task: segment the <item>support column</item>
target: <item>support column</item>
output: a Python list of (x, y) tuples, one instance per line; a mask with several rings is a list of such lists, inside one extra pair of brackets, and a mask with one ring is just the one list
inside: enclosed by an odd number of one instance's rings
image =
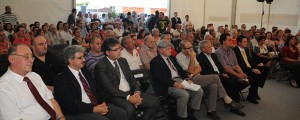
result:
[(231, 26), (229, 26), (229, 28), (232, 28), (232, 25), (235, 25), (236, 23), (236, 12), (237, 4), (237, 0), (232, 0), (232, 5), (231, 9), (232, 7), (231, 14)]

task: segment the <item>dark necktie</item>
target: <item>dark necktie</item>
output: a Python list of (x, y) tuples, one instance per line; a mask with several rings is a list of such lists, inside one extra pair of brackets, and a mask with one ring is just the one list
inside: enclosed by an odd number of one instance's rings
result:
[(85, 92), (86, 92), (86, 93), (90, 100), (93, 105), (97, 105), (98, 104), (97, 99), (91, 90), (91, 89), (86, 80), (81, 74), (82, 73), (79, 73), (79, 77)]
[(26, 82), (27, 82), (28, 87), (33, 95), (34, 97), (37, 101), (42, 107), (43, 109), (47, 111), (50, 115), (51, 116), (51, 120), (55, 120), (56, 118), (56, 112), (50, 107), (48, 103), (46, 103), (38, 92), (38, 91), (31, 81), (28, 77), (24, 77), (23, 81), (24, 80)]
[(117, 62), (114, 62), (115, 66), (114, 66), (117, 71), (117, 72), (120, 78), (120, 70), (118, 65)]
[(168, 63), (171, 68), (176, 72), (177, 72), (177, 70), (173, 64), (172, 63), (170, 59), (168, 57), (167, 59)]

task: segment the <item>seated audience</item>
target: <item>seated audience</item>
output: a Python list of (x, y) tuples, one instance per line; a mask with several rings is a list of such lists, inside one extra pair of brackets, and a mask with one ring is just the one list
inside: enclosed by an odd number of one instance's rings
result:
[(73, 29), (74, 38), (72, 40), (72, 45), (79, 45), (85, 48), (86, 50), (88, 47), (88, 45), (85, 40), (81, 35), (80, 29), (78, 28), (74, 28), (76, 29)]
[(62, 37), (60, 33), (59, 35), (54, 25), (52, 23), (49, 27), (49, 31), (46, 35), (45, 33), (46, 39), (48, 38), (51, 42), (51, 45), (64, 44), (66, 44), (66, 42)]
[(87, 69), (94, 74), (94, 66), (98, 63), (100, 59), (104, 57), (104, 53), (101, 52), (101, 50), (102, 40), (98, 37), (92, 37), (90, 41), (89, 46), (91, 48), (87, 55), (85, 57), (86, 60), (85, 63)]
[(25, 44), (29, 46), (31, 46), (31, 41), (29, 37), (27, 36), (25, 32), (25, 28), (22, 26), (20, 26), (18, 27), (16, 32), (18, 36), (13, 42), (13, 44)]
[[(253, 103), (258, 103), (257, 100), (260, 100), (260, 96), (258, 94), (258, 87), (259, 87), (263, 88), (269, 72), (269, 68), (262, 63), (260, 62), (256, 63), (252, 58), (249, 53), (249, 49), (247, 48), (248, 44), (247, 38), (244, 36), (242, 35), (237, 38), (238, 46), (234, 47), (233, 49), (235, 53), (236, 57), (237, 60), (240, 67), (244, 73), (251, 77), (250, 82), (251, 87), (249, 89), (248, 100)], [(258, 41), (260, 39), (259, 37)], [(260, 41), (259, 44), (261, 44)]]
[(0, 111), (0, 120), (18, 120), (22, 119), (27, 120), (65, 120), (65, 118), (61, 111), (60, 106), (54, 98), (51, 91), (47, 88), (40, 76), (34, 72), (31, 72), (34, 59), (32, 53), (30, 49), (27, 45), (23, 44), (16, 44), (11, 47), (8, 51), (8, 58), (10, 65), (7, 71), (0, 79), (0, 87), (1, 85), (0, 92), (0, 106), (1, 104)]
[(281, 52), (281, 56), (283, 60), (282, 61), (283, 66), (288, 67), (286, 68), (292, 69), (293, 72), (292, 75), (290, 82), (292, 87), (299, 87), (300, 85), (300, 54), (299, 50), (296, 46), (297, 42), (297, 38), (294, 36), (289, 36), (286, 41), (284, 46), (282, 48)]
[(32, 71), (35, 72), (40, 75), (43, 81), (50, 90), (53, 91), (54, 80), (58, 73), (62, 71), (62, 70), (59, 66), (59, 64), (56, 58), (49, 52), (47, 52), (47, 46), (46, 39), (42, 36), (37, 36), (39, 37), (35, 37), (32, 41), (32, 49), (35, 59), (32, 66)]
[(148, 70), (150, 70), (150, 62), (156, 55), (157, 57), (157, 53), (156, 42), (152, 36), (150, 35), (149, 34), (146, 38), (145, 36), (144, 43), (139, 51), (139, 54), (143, 67), (147, 69)]
[(103, 97), (99, 97), (96, 90), (96, 84), (91, 73), (86, 69), (84, 67), (84, 61), (85, 63), (84, 54), (84, 48), (75, 44), (64, 49), (63, 53), (65, 61), (68, 63), (68, 67), (65, 68), (64, 71), (57, 76), (54, 87), (55, 91), (54, 94), (55, 98), (61, 106), (62, 111), (65, 115), (67, 119), (75, 119), (82, 120), (80, 119), (97, 120), (108, 120), (107, 118), (114, 120), (120, 120), (127, 117), (126, 112), (120, 108), (113, 105), (109, 103), (106, 103)]
[(12, 45), (11, 45), (10, 41), (7, 40), (4, 32), (2, 31), (0, 31), (0, 55), (7, 54), (8, 50)]
[(130, 68), (130, 70), (136, 70), (142, 68), (142, 66), (141, 59), (140, 59), (138, 51), (135, 49), (134, 42), (130, 37), (123, 37), (121, 43), (121, 44), (125, 49), (124, 48), (121, 52), (121, 57), (125, 58), (127, 61)]
[[(165, 99), (168, 95), (175, 98), (177, 102), (176, 104), (177, 106), (177, 118), (180, 120), (188, 118), (191, 120), (196, 120), (194, 113), (195, 111), (199, 111), (201, 103), (203, 92), (204, 91), (200, 88), (199, 90), (195, 91), (189, 90), (184, 88), (183, 84), (181, 82), (186, 79), (189, 83), (193, 83), (188, 76), (186, 71), (183, 70), (178, 63), (177, 64), (176, 58), (171, 55), (171, 49), (172, 45), (169, 41), (165, 40), (161, 40), (158, 44), (157, 49), (158, 47), (158, 52), (159, 54), (151, 60), (150, 66), (150, 70), (154, 80), (155, 80), (160, 84), (157, 88), (158, 94), (164, 97)], [(190, 100), (190, 107), (191, 109), (189, 113), (188, 111), (188, 103)]]
[[(129, 120), (133, 120), (137, 109), (143, 110), (142, 120), (152, 120), (154, 119), (160, 104), (158, 98), (151, 95), (145, 93), (141, 93), (139, 84), (137, 84), (137, 80), (134, 77), (129, 67), (128, 63), (126, 59), (121, 57), (121, 53), (120, 44), (117, 40), (111, 38), (104, 40), (101, 50), (107, 56), (103, 58), (95, 65), (94, 73), (97, 86), (104, 96), (107, 96), (107, 102), (111, 103), (121, 108), (126, 111)], [(122, 118), (125, 119), (127, 118)]]
[(224, 100), (225, 104), (225, 106), (227, 106), (231, 109), (239, 109), (237, 108), (241, 106), (240, 105), (231, 99), (227, 94), (218, 76), (218, 75), (213, 74), (207, 75), (202, 75), (199, 73), (203, 70), (202, 69), (200, 65), (196, 59), (196, 54), (193, 50), (192, 48), (193, 48), (192, 44), (188, 41), (183, 41), (179, 44), (179, 48), (181, 51), (176, 57), (177, 61), (183, 70), (188, 72), (189, 76), (189, 77), (193, 82), (193, 83), (201, 85), (202, 89), (206, 91), (208, 91), (208, 110), (207, 116), (213, 119), (214, 120), (219, 120), (220, 118), (216, 113), (216, 104), (218, 96)]

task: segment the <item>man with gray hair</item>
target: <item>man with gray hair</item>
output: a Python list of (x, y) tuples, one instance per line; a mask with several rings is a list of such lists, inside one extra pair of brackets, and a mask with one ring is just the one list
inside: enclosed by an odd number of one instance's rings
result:
[(85, 49), (83, 47), (76, 45), (72, 45), (65, 48), (63, 52), (65, 60), (68, 64), (67, 68), (57, 76), (54, 86), (55, 91), (54, 95), (57, 100), (62, 107), (62, 110), (65, 115), (67, 119), (78, 119), (101, 120), (108, 120), (107, 118), (114, 120), (119, 120), (127, 117), (126, 112), (120, 108), (113, 105), (105, 102), (104, 97), (98, 96), (96, 89), (96, 85), (95, 81), (92, 76), (93, 76), (88, 70), (84, 68), (84, 61), (85, 63), (84, 53)]
[[(179, 120), (186, 119), (187, 117), (191, 120), (196, 120), (196, 118), (194, 114), (194, 112), (200, 110), (200, 106), (203, 93), (203, 91), (200, 87), (200, 89), (196, 91), (192, 91), (184, 88), (183, 84), (181, 82), (184, 80), (188, 81), (189, 83), (193, 83), (190, 79), (186, 72), (181, 67), (178, 63), (177, 64), (176, 58), (171, 55), (171, 48), (172, 44), (166, 40), (161, 40), (158, 44), (158, 50), (159, 54), (154, 58), (151, 61), (150, 66), (150, 70), (154, 80), (156, 80), (158, 85), (156, 89), (157, 90), (157, 94), (161, 96), (166, 97), (169, 95), (175, 98), (177, 102), (177, 117)], [(190, 101), (191, 105), (191, 110), (189, 113), (187, 109), (188, 105), (188, 101)]]
[(202, 68), (196, 59), (196, 54), (193, 50), (193, 48), (192, 44), (188, 41), (183, 41), (179, 44), (179, 48), (181, 51), (176, 57), (177, 61), (181, 66), (183, 69), (189, 73), (189, 76), (194, 83), (197, 84), (201, 85), (204, 90), (208, 91), (208, 104), (208, 110), (207, 116), (213, 119), (214, 120), (219, 120), (220, 118), (216, 113), (216, 106), (217, 98), (218, 96), (224, 100), (225, 104), (225, 106), (231, 109), (238, 109), (239, 105), (228, 96), (218, 76), (213, 74), (209, 75), (201, 75)]
[(145, 37), (144, 42), (144, 43), (141, 48), (139, 52), (139, 55), (142, 63), (144, 67), (148, 70), (150, 70), (150, 61), (156, 56), (157, 56), (156, 42), (152, 36), (150, 35), (149, 35)]
[(134, 41), (130, 38), (132, 37), (123, 37), (121, 41), (121, 45), (126, 49), (123, 49), (121, 52), (121, 57), (125, 58), (126, 59), (131, 70), (136, 70), (142, 68), (142, 66), (141, 59), (140, 59), (138, 51), (135, 48)]
[(152, 35), (155, 41), (158, 42), (160, 39), (160, 33), (158, 29), (157, 28), (153, 28), (155, 29), (152, 29)]
[(106, 39), (110, 38), (114, 38), (115, 40), (115, 36), (116, 36), (113, 30), (106, 30), (105, 35), (106, 35)]
[(23, 44), (18, 44), (12, 46), (8, 51), (8, 58), (10, 65), (7, 71), (0, 79), (0, 107), (0, 120), (21, 120), (19, 119), (31, 120), (65, 120), (65, 118), (61, 111), (60, 106), (54, 98), (52, 92), (48, 89), (39, 75), (32, 71), (32, 66), (34, 58), (30, 49), (27, 45)]

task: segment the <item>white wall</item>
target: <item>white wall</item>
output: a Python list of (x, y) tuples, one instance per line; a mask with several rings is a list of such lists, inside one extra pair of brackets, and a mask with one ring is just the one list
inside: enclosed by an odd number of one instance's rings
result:
[(12, 7), (12, 13), (16, 15), (18, 18), (20, 23), (26, 22), (28, 25), (35, 22), (35, 21), (39, 21), (42, 24), (46, 22), (50, 24), (54, 24), (56, 25), (58, 21), (62, 21), (66, 23), (68, 15), (72, 12), (71, 11), (73, 4), (73, 0), (1, 0), (0, 5), (0, 14), (3, 14), (5, 11), (5, 5), (6, 7), (8, 5)]

